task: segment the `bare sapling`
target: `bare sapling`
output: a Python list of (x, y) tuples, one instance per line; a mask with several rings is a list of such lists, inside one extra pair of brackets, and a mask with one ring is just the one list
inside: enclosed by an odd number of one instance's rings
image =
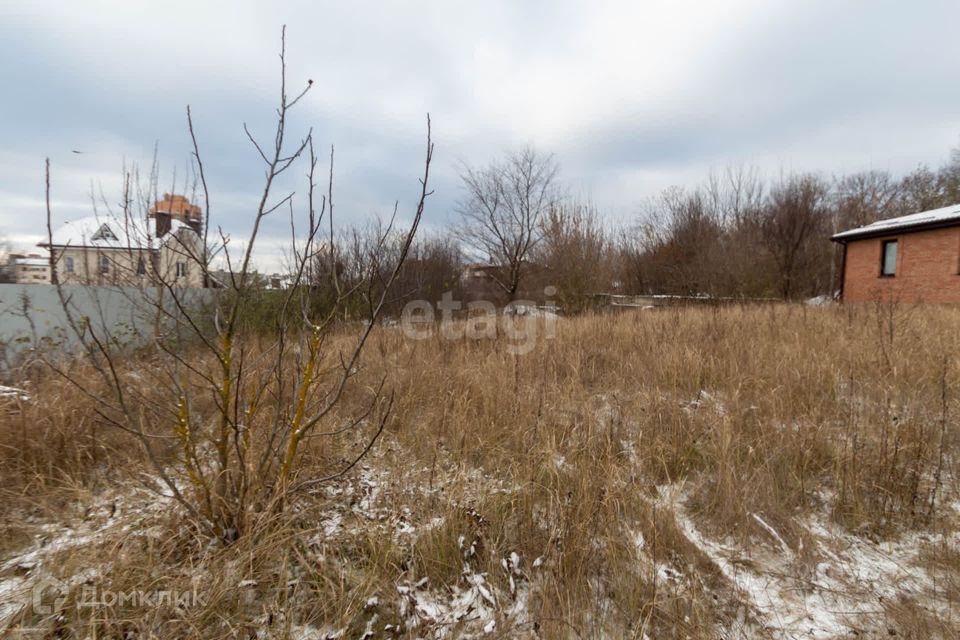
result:
[[(202, 288), (185, 289), (160, 260), (149, 260), (145, 287), (124, 293), (140, 301), (152, 322), (141, 324), (135, 371), (131, 369), (129, 350), (112, 339), (109, 324), (89, 320), (78, 311), (70, 286), (55, 282), (63, 311), (82, 360), (94, 375), (78, 375), (72, 363), (48, 357), (45, 362), (60, 376), (93, 401), (99, 420), (132, 436), (147, 455), (159, 489), (178, 503), (205, 533), (229, 543), (256, 528), (257, 523), (283, 509), (291, 490), (339, 478), (367, 456), (386, 426), (393, 399), (380, 372), (380, 383), (355, 390), (361, 401), (344, 406), (343, 399), (363, 368), (361, 354), (373, 333), (417, 233), (426, 202), (433, 146), (428, 115), (425, 159), (414, 212), (397, 251), (387, 252), (386, 244), (398, 225), (396, 204), (387, 229), (372, 250), (376, 256), (389, 256), (389, 266), (375, 260), (363, 279), (342, 287), (335, 268), (316, 269), (326, 260), (334, 261), (333, 148), (325, 191), (317, 188), (317, 158), (312, 130), (291, 142), (289, 114), (315, 86), (311, 79), (295, 93), (288, 93), (284, 28), (280, 52), (280, 93), (272, 137), (263, 142), (244, 124), (244, 130), (264, 169), (264, 181), (253, 211), (252, 228), (240, 252), (230, 252), (231, 236), (221, 228), (210, 229), (211, 199), (192, 112), (187, 108), (195, 184), (202, 192), (203, 227), (176, 249), (202, 271)], [(253, 258), (268, 219), (289, 215), (289, 285), (283, 293), (268, 339), (252, 335), (244, 319), (259, 284)], [(123, 217), (126, 221), (136, 215), (128, 204), (138, 197), (149, 203), (156, 195), (155, 170), (150, 188), (136, 188), (133, 176), (125, 176)], [(323, 465), (301, 465), (306, 442), (327, 441), (336, 455), (322, 455)], [(305, 192), (279, 192), (280, 177), (295, 168), (305, 169)], [(361, 322), (342, 323), (346, 301), (369, 291)], [(53, 245), (49, 161), (46, 186), (48, 237)], [(310, 305), (310, 297), (321, 291), (332, 304)], [(211, 264), (217, 256), (227, 267), (215, 277)], [(142, 250), (149, 255), (157, 238), (149, 233)], [(50, 256), (56, 273), (58, 256)]]

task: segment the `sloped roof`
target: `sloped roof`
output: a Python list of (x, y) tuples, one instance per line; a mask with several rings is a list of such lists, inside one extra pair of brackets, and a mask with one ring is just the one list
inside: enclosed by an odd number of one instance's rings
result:
[[(148, 222), (138, 218), (120, 219), (110, 216), (88, 216), (64, 223), (52, 232), (52, 246), (89, 247), (103, 249), (122, 249), (155, 247), (174, 235), (182, 228), (192, 229), (180, 220), (171, 220), (170, 231), (161, 238), (159, 244), (155, 236), (155, 224), (152, 218)], [(47, 246), (49, 242), (45, 241), (39, 246)]]
[(918, 230), (945, 226), (960, 225), (960, 204), (878, 221), (865, 226), (835, 234), (831, 239), (835, 241), (844, 241), (859, 238), (883, 235), (899, 231)]

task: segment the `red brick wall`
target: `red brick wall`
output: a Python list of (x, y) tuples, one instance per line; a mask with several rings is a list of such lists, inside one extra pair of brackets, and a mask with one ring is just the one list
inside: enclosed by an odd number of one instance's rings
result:
[[(880, 299), (907, 302), (960, 303), (960, 226), (926, 231), (908, 232), (877, 238), (850, 241), (847, 245), (843, 297), (847, 301), (864, 301)], [(898, 240), (896, 276), (892, 277), (880, 277), (882, 242), (893, 239)]]

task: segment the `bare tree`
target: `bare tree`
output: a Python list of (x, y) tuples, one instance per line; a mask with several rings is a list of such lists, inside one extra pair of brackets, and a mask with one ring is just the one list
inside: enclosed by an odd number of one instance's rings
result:
[[(139, 352), (138, 362), (150, 362), (128, 375), (129, 361), (106, 325), (81, 318), (64, 285), (57, 285), (62, 307), (86, 362), (95, 375), (78, 376), (62, 360), (48, 359), (49, 367), (92, 400), (102, 421), (133, 436), (145, 452), (164, 490), (191, 515), (201, 530), (229, 543), (284, 506), (292, 490), (340, 477), (365, 457), (384, 430), (393, 398), (384, 388), (385, 373), (371, 385), (354, 382), (363, 369), (361, 355), (411, 249), (426, 202), (433, 149), (428, 115), (425, 163), (410, 227), (399, 234), (395, 250), (387, 252), (387, 242), (395, 227), (396, 212), (370, 251), (382, 258), (347, 289), (338, 282), (336, 268), (327, 272), (334, 294), (330, 305), (318, 312), (301, 293), (316, 262), (332, 246), (335, 234), (332, 218), (333, 169), (332, 154), (326, 195), (319, 194), (312, 131), (290, 144), (287, 128), (289, 113), (311, 89), (311, 80), (295, 95), (287, 94), (285, 42), (283, 38), (280, 55), (281, 81), (275, 126), (266, 145), (244, 127), (264, 169), (264, 184), (253, 208), (253, 228), (237, 260), (224, 250), (231, 237), (218, 227), (219, 247), (212, 251), (202, 241), (197, 252), (207, 281), (211, 256), (222, 251), (228, 267), (225, 288), (214, 291), (203, 306), (158, 270), (154, 296), (142, 296), (146, 309), (158, 319)], [(275, 330), (268, 341), (252, 335), (244, 319), (251, 308), (251, 292), (257, 287), (252, 261), (258, 238), (268, 218), (286, 213), (290, 217), (292, 281), (274, 314)], [(319, 472), (306, 473), (300, 463), (305, 445), (319, 437), (345, 447), (341, 462)], [(363, 322), (337, 326), (344, 304), (359, 289), (369, 292)], [(304, 168), (306, 182), (303, 194), (276, 193), (279, 177), (293, 167)], [(210, 200), (198, 140), (188, 111), (194, 158), (203, 191), (204, 219), (209, 220)], [(355, 388), (362, 405), (358, 410), (341, 407), (346, 390)], [(49, 171), (47, 175), (48, 236), (52, 238)], [(154, 197), (155, 179), (138, 191)], [(306, 228), (298, 230), (295, 219), (306, 219)]]
[(766, 192), (765, 185), (757, 169), (753, 167), (730, 165), (721, 173), (712, 173), (706, 185), (704, 198), (713, 218), (719, 226), (719, 236), (713, 244), (709, 264), (713, 274), (710, 279), (712, 292), (729, 296), (760, 296), (768, 293), (769, 280), (766, 276), (767, 270), (757, 249), (761, 244), (759, 230)]
[(629, 280), (643, 283), (643, 289), (636, 292), (696, 295), (716, 292), (717, 267), (716, 263), (723, 226), (716, 210), (710, 206), (709, 199), (702, 190), (686, 191), (675, 186), (667, 189), (647, 204), (646, 217), (635, 232), (639, 234), (639, 247), (643, 253), (630, 262), (643, 273), (632, 276)]
[(543, 219), (558, 202), (557, 176), (559, 169), (552, 155), (541, 154), (531, 147), (527, 147), (483, 168), (464, 167), (461, 176), (466, 193), (458, 208), (463, 221), (457, 235), (467, 248), (482, 255), (499, 269), (490, 275), (510, 301), (515, 298), (527, 269), (532, 250), (542, 238)]
[(829, 250), (827, 240), (829, 228), (828, 189), (826, 184), (815, 175), (790, 176), (773, 189), (764, 213), (762, 231), (765, 248), (772, 255), (778, 279), (778, 293), (783, 297), (789, 299), (801, 294), (816, 292), (826, 286), (830, 267)]
[(942, 206), (949, 206), (960, 203), (960, 148), (956, 148), (951, 149), (949, 161), (941, 167), (938, 173), (938, 186), (942, 196)]
[[(371, 300), (375, 299), (388, 281), (394, 265), (404, 247), (405, 235), (403, 231), (389, 228), (384, 220), (377, 218), (366, 224), (350, 228), (337, 239), (333, 251), (337, 281), (342, 288), (353, 291), (353, 295), (344, 305), (343, 310), (348, 317), (363, 318), (368, 311)], [(418, 238), (409, 248), (408, 254), (384, 304), (385, 316), (399, 317), (404, 305), (412, 299), (439, 300), (444, 292), (453, 291), (459, 288), (462, 269), (459, 252), (453, 239), (448, 235), (434, 234)], [(314, 301), (320, 304), (328, 304), (335, 294), (327, 255), (322, 255), (316, 262), (310, 284)]]
[(833, 189), (833, 204), (835, 211), (834, 231), (862, 226), (887, 217), (893, 217), (900, 214), (901, 184), (887, 172), (872, 170), (848, 175), (836, 180)]
[(720, 224), (725, 227), (740, 225), (746, 218), (753, 217), (762, 206), (764, 194), (764, 185), (756, 168), (742, 165), (730, 165), (721, 173), (711, 172), (706, 185), (704, 198)]
[(913, 213), (937, 208), (948, 205), (941, 188), (942, 184), (937, 172), (933, 171), (927, 165), (921, 165), (904, 177), (901, 182), (901, 205), (904, 213)]
[(543, 268), (543, 274), (548, 280), (542, 284), (555, 286), (557, 290), (556, 300), (565, 312), (578, 312), (587, 306), (591, 294), (609, 291), (612, 269), (606, 234), (600, 222), (599, 214), (594, 205), (574, 202), (564, 202), (549, 211), (545, 217), (543, 225), (543, 240), (534, 252), (535, 259)]

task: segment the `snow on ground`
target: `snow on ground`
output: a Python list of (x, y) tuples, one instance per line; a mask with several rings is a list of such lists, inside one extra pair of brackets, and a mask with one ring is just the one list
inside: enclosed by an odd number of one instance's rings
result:
[(747, 549), (738, 546), (733, 540), (711, 540), (696, 525), (684, 505), (684, 490), (681, 484), (659, 488), (660, 501), (673, 508), (678, 526), (688, 540), (712, 561), (756, 614), (761, 625), (776, 638), (835, 638), (880, 624), (886, 612), (884, 606), (904, 598), (911, 599), (938, 619), (950, 621), (957, 617), (943, 593), (937, 593), (935, 580), (918, 561), (925, 544), (943, 542), (956, 546), (960, 540), (956, 535), (945, 541), (937, 535), (913, 533), (895, 541), (875, 543), (851, 534), (831, 522), (827, 513), (818, 513), (800, 521), (816, 542), (816, 563), (812, 570), (801, 569), (794, 552), (777, 532), (759, 514), (752, 514), (757, 523), (769, 534), (774, 545), (756, 544)]
[(833, 296), (823, 294), (813, 297), (806, 299), (803, 303), (809, 306), (824, 306), (829, 305), (834, 303), (835, 299)]
[(12, 387), (0, 385), (0, 398), (11, 398), (16, 399), (18, 398), (23, 401), (28, 401), (29, 397), (24, 390)]
[(40, 546), (10, 558), (0, 565), (0, 575), (15, 574), (5, 578), (0, 578), (0, 629), (6, 628), (9, 620), (32, 601), (32, 588), (44, 577), (48, 576), (44, 565), (54, 554), (90, 544), (115, 527), (115, 523), (111, 523), (91, 533), (79, 534), (70, 527), (49, 539), (42, 542)]
[[(498, 590), (488, 574), (475, 567), (477, 546), (482, 541), (461, 536), (458, 542), (462, 559), (462, 570), (456, 585), (434, 585), (425, 577), (413, 582), (406, 581), (395, 585), (395, 600), (402, 625), (399, 629), (393, 623), (378, 624), (376, 612), (368, 621), (364, 637), (381, 637), (381, 633), (391, 633), (415, 630), (415, 637), (440, 639), (484, 637), (500, 629), (515, 629), (527, 625), (531, 573), (536, 575), (543, 563), (534, 561), (527, 570), (523, 559), (514, 551), (501, 559), (500, 568), (509, 586), (507, 590)], [(325, 556), (326, 550), (344, 537), (369, 535), (372, 528), (381, 530), (399, 544), (413, 544), (420, 535), (445, 524), (444, 518), (435, 516), (419, 521), (413, 510), (393, 498), (397, 481), (373, 465), (361, 467), (357, 477), (323, 487), (322, 492), (333, 501), (320, 521), (318, 534), (309, 542), (320, 558)], [(494, 480), (475, 470), (459, 478), (473, 487), (478, 495), (515, 490), (502, 480)], [(311, 629), (304, 632), (303, 637), (338, 637), (335, 632)], [(406, 488), (422, 498), (432, 493), (426, 488), (415, 484)], [(384, 602), (375, 597), (367, 601), (367, 609), (377, 610)], [(432, 492), (441, 495), (443, 486), (454, 480), (448, 476)]]
[[(425, 577), (414, 584), (403, 584), (396, 587), (400, 600), (400, 615), (407, 629), (420, 629), (432, 638), (442, 639), (451, 637), (464, 638), (478, 637), (493, 633), (499, 624), (508, 629), (522, 628), (528, 623), (529, 577), (522, 567), (522, 558), (514, 551), (501, 560), (501, 566), (509, 581), (509, 591), (499, 591), (488, 579), (488, 574), (472, 569), (469, 561), (475, 549), (461, 540), (461, 549), (465, 559), (460, 582), (452, 587), (429, 588), (429, 582)], [(533, 569), (540, 568), (534, 562)]]
[[(158, 513), (166, 506), (163, 500), (156, 500), (154, 494), (135, 489), (125, 495), (121, 492), (111, 496), (102, 496), (94, 501), (85, 519), (77, 523), (57, 525), (49, 523), (37, 526), (36, 544), (32, 548), (24, 549), (0, 563), (0, 630), (5, 629), (11, 620), (32, 602), (34, 587), (43, 581), (50, 580), (59, 583), (50, 568), (58, 554), (96, 544), (105, 540), (109, 535), (119, 532), (129, 532), (136, 527), (138, 535), (149, 536), (157, 534), (154, 528), (139, 526), (149, 514)], [(63, 581), (66, 586), (78, 584), (91, 578), (96, 573), (96, 569), (89, 567), (78, 575), (68, 577)]]
[[(732, 539), (714, 540), (698, 525), (686, 507), (687, 487), (681, 483), (658, 487), (659, 513), (673, 512), (679, 530), (720, 572), (756, 623), (737, 616), (736, 629), (717, 630), (725, 637), (831, 638), (882, 625), (886, 605), (907, 597), (937, 618), (956, 624), (956, 615), (919, 557), (928, 543), (960, 546), (960, 536), (913, 533), (896, 540), (876, 543), (857, 536), (832, 523), (826, 511), (816, 512), (799, 520), (816, 549), (795, 550), (762, 514), (750, 514), (765, 542), (743, 547)], [(514, 638), (533, 628), (529, 607), (538, 590), (543, 558), (526, 558), (509, 551), (496, 568), (481, 570), (475, 554), (480, 540), (462, 536), (459, 542), (462, 570), (454, 584), (433, 584), (425, 578), (397, 583), (391, 593), (367, 600), (364, 639), (413, 630), (416, 637), (440, 639), (454, 637), (479, 638), (509, 633)], [(315, 489), (329, 501), (316, 519), (316, 535), (309, 545), (318, 558), (346, 538), (379, 532), (401, 545), (413, 545), (419, 536), (446, 523), (442, 517), (418, 514), (415, 500), (441, 496), (444, 483), (467, 483), (478, 496), (516, 490), (508, 484), (485, 476), (478, 470), (447, 476), (432, 490), (413, 481), (395, 478), (373, 461), (351, 477)], [(137, 526), (142, 536), (150, 530), (139, 525), (148, 512), (170, 503), (153, 495), (131, 492), (125, 496), (102, 498), (97, 502), (98, 515), (74, 527), (39, 526), (38, 544), (0, 563), (0, 630), (29, 602), (31, 587), (42, 577), (50, 575), (48, 565), (57, 553), (99, 543), (107, 534)], [(647, 554), (642, 533), (629, 532), (642, 573), (683, 590), (685, 566), (657, 563)], [(291, 638), (344, 638), (345, 629), (291, 625)], [(392, 627), (381, 616), (387, 610), (398, 611), (401, 628)], [(705, 391), (690, 405), (719, 404)], [(549, 461), (559, 469), (570, 464), (558, 453)], [(615, 407), (603, 405), (603, 420), (614, 419)], [(254, 580), (243, 580), (237, 588), (256, 587)]]

